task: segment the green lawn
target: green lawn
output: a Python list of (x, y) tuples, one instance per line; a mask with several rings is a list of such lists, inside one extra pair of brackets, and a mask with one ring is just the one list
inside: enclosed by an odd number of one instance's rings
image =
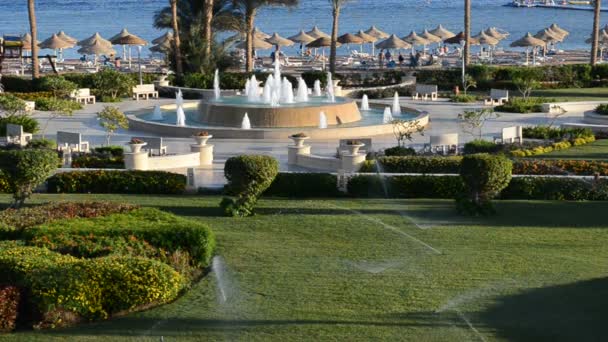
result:
[(532, 96), (539, 97), (552, 98), (559, 102), (582, 101), (601, 101), (606, 100), (608, 103), (608, 88), (601, 88), (578, 88), (556, 89), (542, 89), (533, 91)]
[(608, 139), (601, 139), (603, 140), (598, 140), (592, 143), (580, 146), (575, 146), (565, 150), (556, 151), (536, 156), (533, 158), (548, 159), (567, 159), (590, 160), (608, 160)]
[[(452, 201), (428, 200), (262, 200), (256, 217), (241, 219), (220, 218), (217, 207), (220, 197), (180, 197), (93, 195), (36, 195), (32, 202), (55, 200), (115, 200), (153, 206), (208, 223), (217, 234), (218, 254), (225, 262), (223, 279), (226, 301), (222, 300), (214, 273), (210, 274), (174, 303), (108, 321), (61, 330), (0, 335), (0, 340), (43, 341), (160, 341), (197, 341), (228, 340), (253, 341), (347, 341), (370, 340), (448, 341), (497, 340), (537, 341), (544, 340), (600, 340), (605, 338), (605, 319), (608, 315), (608, 203), (594, 202), (579, 203), (506, 201), (498, 204), (499, 215), (489, 218), (465, 218), (455, 215)], [(8, 197), (0, 195), (0, 202), (8, 202)]]

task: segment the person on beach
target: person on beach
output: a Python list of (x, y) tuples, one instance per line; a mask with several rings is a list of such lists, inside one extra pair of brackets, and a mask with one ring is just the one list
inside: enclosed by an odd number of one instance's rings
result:
[(392, 56), (389, 50), (387, 50), (385, 54), (385, 58), (387, 62), (390, 62), (392, 60)]
[(381, 50), (379, 53), (378, 57), (379, 67), (382, 68), (383, 68), (384, 60), (384, 55)]
[(399, 61), (399, 65), (402, 66), (403, 66), (403, 64), (405, 60), (405, 59), (401, 52), (399, 52), (398, 61)]
[(409, 62), (410, 69), (412, 69), (416, 66), (416, 62), (415, 55), (412, 53), (410, 53), (410, 64)]

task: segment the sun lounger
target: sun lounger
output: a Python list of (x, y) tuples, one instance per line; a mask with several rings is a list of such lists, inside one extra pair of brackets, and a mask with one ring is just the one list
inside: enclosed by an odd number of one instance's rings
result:
[(428, 100), (429, 96), (430, 96), (431, 101), (437, 100), (438, 96), (438, 89), (437, 85), (416, 84), (415, 93), (412, 97), (415, 100), (421, 99), (424, 100)]
[(57, 148), (61, 151), (69, 149), (74, 152), (89, 152), (89, 142), (85, 141), (82, 141), (82, 137), (80, 133), (67, 132), (61, 131), (57, 131)]
[(91, 103), (94, 104), (96, 103), (96, 97), (90, 94), (90, 89), (88, 88), (82, 88), (74, 91), (71, 95), (71, 99), (77, 102), (85, 104)]
[(514, 143), (516, 142), (520, 144), (523, 142), (522, 126), (513, 126), (509, 127), (503, 128), (501, 134), (494, 137), (494, 142), (510, 143)]
[(19, 125), (11, 124), (10, 123), (6, 125), (6, 140), (8, 144), (16, 144), (20, 146), (26, 146), (32, 139), (32, 133), (25, 133), (23, 130), (23, 126)]
[(134, 87), (133, 88), (133, 98), (137, 101), (139, 101), (140, 97), (146, 100), (148, 100), (150, 96), (157, 98), (159, 97), (158, 93), (155, 89), (154, 84), (141, 84), (143, 85), (138, 85)]
[(430, 136), (430, 140), (429, 144), (425, 145), (424, 149), (433, 153), (440, 153), (444, 155), (453, 154), (458, 154), (459, 150), (458, 133), (450, 133), (448, 134), (444, 134), (437, 136)]
[(509, 94), (508, 90), (495, 89), (491, 89), (490, 97), (484, 100), (485, 105), (501, 105), (509, 100)]

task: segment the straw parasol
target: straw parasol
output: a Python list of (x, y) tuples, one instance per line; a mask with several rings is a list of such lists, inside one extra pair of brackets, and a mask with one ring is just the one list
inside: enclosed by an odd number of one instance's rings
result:
[(127, 45), (140, 46), (147, 45), (147, 41), (146, 41), (139, 37), (133, 34), (128, 34), (128, 35), (112, 40), (112, 43), (116, 45)]
[(420, 45), (425, 46), (430, 43), (432, 43), (430, 41), (424, 38), (417, 35), (415, 31), (410, 31), (412, 32), (408, 35), (402, 38), (402, 40), (407, 42), (411, 44), (412, 46), (412, 53), (415, 49), (415, 45)]
[(149, 50), (154, 52), (165, 53), (171, 49), (172, 48), (171, 41), (167, 40), (165, 40), (165, 41), (151, 47), (150, 48)]
[(412, 47), (409, 43), (402, 40), (395, 35), (393, 34), (390, 36), (385, 40), (381, 42), (376, 44), (375, 47), (379, 49), (403, 49)]
[(562, 42), (565, 38), (565, 36), (561, 36), (559, 35), (554, 31), (552, 31), (548, 29), (543, 29), (538, 32), (533, 36), (536, 38), (544, 41), (548, 43)]
[(338, 37), (337, 41), (342, 44), (362, 44), (365, 42), (363, 38), (357, 36), (350, 33), (347, 33), (343, 35), (339, 37)]
[[(599, 39), (599, 43), (603, 45), (607, 44), (608, 42), (608, 32), (605, 30), (600, 30)], [(591, 37), (586, 40), (585, 39), (585, 43), (590, 44), (593, 42), (593, 35), (591, 35)]]
[(109, 39), (110, 42), (115, 45), (123, 45), (116, 42), (115, 41), (123, 37), (130, 35), (130, 34), (126, 28), (123, 28), (120, 32)]
[(367, 34), (373, 36), (379, 39), (385, 39), (389, 38), (389, 34), (378, 29), (374, 26), (372, 26), (367, 30), (364, 32)]
[(477, 35), (472, 37), (474, 41), (470, 44), (473, 45), (488, 45), (493, 46), (498, 44), (499, 40), (488, 35), (483, 31), (479, 31), (481, 32)]
[(38, 45), (42, 49), (52, 49), (52, 50), (68, 48), (74, 47), (75, 44), (62, 39), (56, 34), (53, 34), (53, 35)]
[[(534, 37), (528, 32), (525, 36), (520, 39), (515, 41), (510, 44), (511, 47), (525, 47), (526, 49), (526, 65), (528, 64), (529, 48), (531, 47), (535, 48), (536, 47), (544, 47), (547, 45), (544, 41)], [(536, 54), (534, 52), (533, 57), (533, 62), (535, 65), (535, 58)]]
[[(23, 44), (22, 50), (31, 50), (32, 38), (30, 34), (31, 33), (27, 33), (23, 35), (21, 39), (21, 43)], [(37, 41), (37, 44), (40, 44), (40, 41)]]
[(496, 27), (490, 27), (484, 31), (485, 34), (500, 41), (508, 37), (509, 35), (509, 33), (507, 32), (503, 32), (499, 31)]
[(278, 33), (275, 32), (270, 38), (266, 39), (267, 42), (279, 47), (282, 46), (289, 46), (294, 45), (294, 42), (286, 38), (281, 37)]
[(288, 38), (290, 40), (294, 42), (297, 42), (302, 44), (306, 44), (311, 42), (315, 40), (315, 38), (305, 33), (304, 30), (302, 30), (297, 34)]
[(253, 30), (253, 35), (258, 38), (263, 39), (267, 39), (271, 37), (270, 35), (265, 33), (262, 31), (257, 27), (256, 26)]
[(554, 22), (553, 25), (552, 23), (548, 29), (557, 33), (560, 35), (565, 36), (569, 35), (569, 32), (563, 29), (556, 24)]
[[(459, 32), (458, 34), (452, 37), (445, 39), (444, 38), (444, 43), (447, 44), (460, 44), (462, 43), (460, 42), (465, 40), (465, 36), (464, 32)], [(469, 41), (471, 45), (476, 45), (477, 43), (475, 38), (471, 37), (470, 36)]]
[[(264, 50), (272, 48), (273, 45), (264, 40), (261, 39), (257, 37), (253, 37), (253, 49), (256, 50)], [(235, 45), (235, 48), (240, 49), (246, 49), (247, 47), (247, 42), (248, 41), (244, 40)]]
[[(323, 48), (323, 54), (322, 52), (323, 57), (322, 62), (323, 60), (323, 69), (325, 69), (325, 47), (330, 47), (332, 42), (330, 37), (321, 37), (306, 45), (307, 47), (312, 48)], [(336, 47), (342, 46), (341, 45), (341, 43), (337, 42), (336, 43)]]
[(441, 25), (438, 26), (438, 27), (434, 29), (429, 31), (429, 33), (435, 36), (439, 37), (443, 40), (454, 37), (455, 35), (454, 33), (446, 29)]
[[(375, 48), (374, 43), (380, 39), (376, 37), (368, 34), (364, 32), (361, 30), (359, 30), (355, 35), (363, 39), (364, 43), (371, 43), (372, 49), (372, 55), (376, 54), (375, 53)], [(361, 45), (361, 51), (363, 51), (363, 45)]]
[(61, 39), (69, 42), (75, 44), (77, 43), (77, 39), (74, 38), (68, 35), (63, 31), (59, 31), (57, 34), (57, 36)]
[(101, 40), (95, 40), (91, 41), (86, 45), (80, 48), (77, 52), (80, 54), (91, 55), (95, 55), (94, 64), (97, 65), (97, 56), (105, 54), (110, 55), (117, 53), (112, 47), (112, 46), (108, 44)]
[(85, 39), (78, 42), (77, 45), (83, 47), (94, 44), (105, 45), (110, 47), (111, 48), (112, 43), (109, 41), (105, 39), (97, 32), (96, 33), (89, 37)]
[(442, 42), (442, 38), (438, 36), (431, 34), (426, 28), (419, 36), (433, 43), (438, 43)]
[(161, 36), (154, 39), (151, 43), (157, 45), (162, 43), (166, 41), (170, 41), (174, 38), (172, 33), (171, 32), (167, 32)]
[(323, 32), (316, 26), (314, 26), (312, 30), (304, 33), (316, 39), (323, 38), (329, 38), (331, 37), (327, 34)]

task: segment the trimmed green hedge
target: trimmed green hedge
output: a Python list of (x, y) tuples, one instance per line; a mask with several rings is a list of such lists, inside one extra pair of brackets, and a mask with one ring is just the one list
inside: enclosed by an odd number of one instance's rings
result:
[(337, 176), (327, 173), (279, 173), (274, 180), (270, 187), (264, 192), (264, 196), (291, 197), (291, 198), (334, 197), (339, 197), (344, 195), (337, 188)]
[(185, 191), (187, 178), (184, 175), (160, 171), (115, 171), (97, 170), (95, 171), (78, 171), (59, 173), (53, 176), (47, 180), (48, 188), (48, 193), (117, 193), (140, 194), (180, 194)]
[(19, 289), (17, 287), (13, 286), (0, 285), (0, 333), (6, 332), (10, 332), (16, 328), (16, 324), (18, 313), (18, 308), (20, 301), (21, 297)]
[(608, 180), (603, 179), (598, 181), (569, 178), (541, 177), (519, 177), (512, 179), (509, 185), (501, 194), (501, 199), (524, 199), (547, 200), (571, 200), (576, 201), (595, 200), (608, 201)]
[[(388, 157), (379, 157), (377, 160), (382, 168), (381, 172), (392, 173), (444, 173), (455, 174), (459, 172), (462, 159), (460, 156), (446, 157), (411, 156), (390, 156)], [(359, 172), (377, 172), (376, 161), (366, 161)]]

